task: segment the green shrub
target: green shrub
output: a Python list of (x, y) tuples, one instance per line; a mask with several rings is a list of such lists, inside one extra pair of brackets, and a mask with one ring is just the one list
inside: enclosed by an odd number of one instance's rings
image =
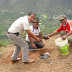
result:
[(5, 46), (7, 46), (10, 42), (10, 40), (6, 39), (4, 40), (0, 40), (0, 47)]

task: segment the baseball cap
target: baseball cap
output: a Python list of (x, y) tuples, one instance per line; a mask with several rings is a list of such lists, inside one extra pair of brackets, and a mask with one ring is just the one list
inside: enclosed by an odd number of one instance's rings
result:
[(64, 15), (60, 15), (59, 18), (59, 20), (65, 19), (67, 17)]

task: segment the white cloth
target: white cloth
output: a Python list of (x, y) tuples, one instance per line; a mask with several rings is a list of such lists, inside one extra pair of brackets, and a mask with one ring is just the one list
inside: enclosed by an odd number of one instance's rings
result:
[(18, 18), (11, 26), (8, 30), (8, 32), (14, 33), (19, 32), (19, 34), (21, 34), (25, 31), (23, 30), (30, 30), (30, 26), (29, 28), (30, 24), (29, 26), (28, 16), (26, 14), (26, 16)]
[[(31, 33), (32, 32), (35, 34), (39, 34), (40, 30), (39, 26), (36, 30), (33, 26), (30, 26)], [(28, 34), (26, 34), (26, 41), (29, 41)], [(37, 41), (36, 40), (32, 38), (33, 41)]]

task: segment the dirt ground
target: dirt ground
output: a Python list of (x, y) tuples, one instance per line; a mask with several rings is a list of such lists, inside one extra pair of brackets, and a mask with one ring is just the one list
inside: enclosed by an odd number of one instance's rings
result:
[[(52, 37), (48, 40), (43, 40), (43, 41), (45, 45), (45, 47), (43, 49), (35, 51), (29, 51), (29, 58), (31, 59), (35, 59), (36, 60), (35, 63), (30, 64), (26, 64), (22, 63), (21, 59), (20, 61), (15, 63), (11, 63), (10, 59), (14, 49), (14, 45), (12, 44), (11, 44), (6, 47), (1, 47), (0, 50), (0, 72), (72, 72), (72, 45), (69, 46), (69, 50), (70, 50), (68, 55), (61, 56), (59, 53), (57, 46), (55, 44), (55, 39), (58, 38), (58, 35)], [(45, 52), (49, 52), (50, 53), (50, 57), (49, 57), (46, 59), (40, 59), (40, 54)], [(21, 51), (18, 57), (21, 57), (22, 55)]]

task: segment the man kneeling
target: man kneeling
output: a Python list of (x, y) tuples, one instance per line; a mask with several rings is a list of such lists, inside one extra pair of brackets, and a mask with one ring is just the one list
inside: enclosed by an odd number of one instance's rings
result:
[[(26, 40), (29, 46), (29, 49), (34, 49), (43, 48), (44, 46), (42, 42), (38, 42), (34, 39), (29, 36), (28, 37), (28, 33), (26, 36)], [(30, 25), (30, 29), (38, 38), (40, 31), (40, 30), (38, 26), (39, 24), (39, 19), (37, 18), (35, 19), (34, 19), (32, 23), (34, 24), (31, 26)]]

